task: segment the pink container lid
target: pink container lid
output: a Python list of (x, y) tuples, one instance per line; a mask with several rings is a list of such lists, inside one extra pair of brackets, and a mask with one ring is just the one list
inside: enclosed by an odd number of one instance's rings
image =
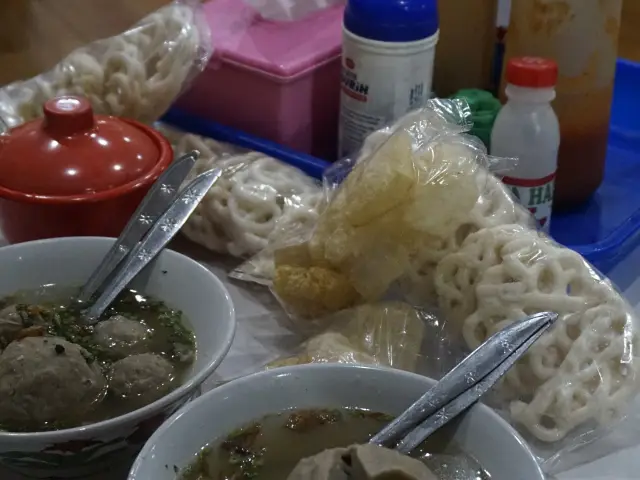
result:
[(204, 5), (204, 10), (211, 32), (214, 54), (210, 63), (215, 68), (216, 62), (228, 62), (282, 80), (290, 80), (337, 57), (341, 54), (343, 6), (339, 5), (328, 8), (296, 21), (276, 21), (264, 19), (257, 10), (240, 0), (214, 0)]

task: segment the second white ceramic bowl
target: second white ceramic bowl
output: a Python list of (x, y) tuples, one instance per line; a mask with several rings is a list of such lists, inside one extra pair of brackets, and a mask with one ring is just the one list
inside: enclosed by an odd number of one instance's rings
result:
[[(149, 440), (138, 457), (129, 475), (129, 480), (176, 480), (175, 470), (184, 468), (193, 460), (202, 447), (221, 439), (234, 430), (264, 416), (290, 409), (356, 407), (397, 415), (403, 411), (433, 385), (434, 381), (428, 378), (398, 370), (337, 364), (315, 364), (269, 370), (233, 381), (207, 393), (170, 418)], [(492, 475), (492, 480), (544, 480), (543, 475), (533, 455), (524, 441), (507, 423), (486, 406), (476, 405), (466, 413), (457, 427), (452, 438), (463, 450), (477, 459)]]
[[(43, 433), (11, 433), (0, 431), (0, 463), (27, 476), (50, 478), (85, 478), (91, 473), (102, 470), (115, 462), (130, 460), (124, 452), (136, 452), (163, 421), (198, 392), (200, 386), (213, 372), (228, 352), (233, 340), (236, 324), (234, 308), (230, 296), (222, 282), (207, 269), (192, 259), (171, 250), (164, 250), (154, 262), (136, 278), (132, 287), (163, 301), (171, 307), (182, 310), (195, 332), (197, 344), (197, 358), (184, 384), (166, 396), (138, 410), (116, 418), (83, 427)], [(0, 297), (25, 289), (35, 289), (43, 285), (82, 286), (113, 244), (114, 239), (95, 237), (72, 237), (29, 242), (0, 248)]]

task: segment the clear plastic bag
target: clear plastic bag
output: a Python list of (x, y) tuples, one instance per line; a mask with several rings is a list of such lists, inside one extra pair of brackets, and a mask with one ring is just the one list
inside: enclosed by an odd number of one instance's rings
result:
[(284, 357), (268, 363), (267, 368), (310, 363), (340, 363), (378, 365), (410, 371), (416, 371), (425, 333), (426, 326), (431, 320), (430, 315), (401, 302), (383, 302), (375, 304), (368, 304), (345, 310), (324, 318), (319, 322), (324, 331), (314, 335), (301, 345), (295, 355)]
[(96, 113), (130, 118), (146, 123), (152, 123), (164, 113), (195, 76), (205, 68), (212, 52), (209, 30), (198, 0), (176, 0), (170, 4), (147, 16), (129, 30), (117, 36), (97, 41), (75, 50), (49, 71), (31, 79), (10, 84), (0, 89), (0, 117), (7, 126), (12, 127), (42, 116), (42, 107), (47, 100), (63, 94), (81, 95), (89, 99)]
[[(214, 167), (223, 169), (223, 175), (207, 194), (181, 230), (186, 237), (212, 251), (241, 258), (254, 256), (266, 247), (277, 226), (281, 228), (286, 225), (291, 228), (312, 225), (318, 218), (318, 206), (322, 199), (322, 189), (320, 184), (296, 168), (261, 153), (247, 151), (234, 146), (165, 126), (160, 124), (157, 128), (172, 142), (177, 157), (194, 149), (200, 151), (200, 157), (186, 181), (191, 181), (196, 175)], [(245, 272), (257, 276), (268, 276), (273, 267), (273, 261), (263, 260), (252, 263), (252, 269)]]
[(434, 308), (444, 324), (440, 330), (428, 332), (443, 344), (453, 345), (445, 354), (430, 359), (429, 373), (437, 377), (455, 366), (468, 353), (495, 332), (521, 317), (541, 311), (554, 311), (561, 315), (553, 329), (542, 337), (485, 400), (525, 435), (547, 471), (561, 471), (566, 454), (608, 434), (628, 412), (640, 389), (638, 320), (631, 308), (612, 283), (575, 252), (561, 246), (533, 228), (529, 214), (516, 204), (492, 171), (500, 171), (510, 163), (494, 159), (463, 133), (465, 126), (451, 121), (432, 107), (443, 102), (437, 100), (425, 109), (411, 114), (389, 130), (375, 133), (378, 138), (365, 146), (357, 160), (339, 164), (329, 171), (325, 180), (327, 204), (314, 227), (298, 231), (273, 249), (276, 266), (272, 289), (293, 320), (294, 327), (302, 330), (336, 312), (387, 298), (409, 298), (422, 309)]
[[(486, 168), (478, 165), (475, 178), (480, 195), (468, 218), (458, 228), (456, 234), (446, 241), (433, 240), (427, 243), (412, 256), (410, 268), (400, 281), (400, 286), (405, 292), (405, 298), (412, 303), (423, 305), (429, 302), (436, 303), (432, 279), (435, 263), (445, 254), (458, 246), (467, 234), (484, 227), (505, 223), (520, 223), (524, 225), (534, 224), (528, 212), (518, 205), (504, 185)], [(444, 123), (451, 132), (463, 132), (471, 128), (469, 121), (471, 112), (466, 102), (455, 100), (433, 100), (426, 109), (412, 112), (394, 124), (372, 133), (366, 140), (358, 157), (347, 158), (335, 163), (326, 170), (323, 180), (326, 202), (330, 202), (331, 198), (341, 183), (358, 163), (370, 157), (393, 133), (404, 125), (413, 130), (418, 137), (427, 128), (428, 122)], [(267, 246), (260, 252), (232, 272), (233, 278), (271, 286), (273, 280), (275, 251), (287, 246), (299, 244), (301, 239), (310, 235), (309, 230), (283, 222), (275, 227)], [(487, 158), (490, 169), (497, 174), (507, 171), (515, 164), (512, 159)], [(471, 137), (463, 138), (484, 155), (485, 149)]]
[(543, 462), (557, 466), (562, 455), (603, 435), (623, 417), (640, 388), (638, 320), (631, 308), (611, 283), (586, 262), (578, 253), (558, 245), (542, 234), (520, 225), (501, 225), (482, 229), (468, 236), (459, 249), (440, 260), (435, 273), (435, 286), (441, 312), (448, 323), (448, 334), (463, 339), (468, 349), (473, 349), (491, 335), (519, 318), (541, 311), (553, 311), (561, 315), (553, 329), (539, 340), (507, 375), (492, 397), (492, 402), (515, 425), (523, 431)]
[(471, 213), (482, 197), (489, 179), (488, 170), (503, 169), (513, 164), (513, 160), (490, 157), (479, 140), (463, 133), (468, 127), (468, 106), (461, 100), (431, 100), (425, 108), (411, 113), (386, 132), (376, 132), (376, 139), (367, 141), (357, 161), (345, 161), (328, 170), (325, 179), (327, 204), (314, 227), (305, 237), (287, 238), (284, 246), (274, 248), (275, 271), (271, 288), (293, 317), (312, 318), (322, 316), (357, 304), (380, 300), (393, 284), (415, 270), (416, 262), (426, 248), (434, 249), (456, 237), (459, 229), (469, 222)]
[(434, 282), (434, 276), (438, 263), (447, 255), (459, 250), (463, 241), (471, 234), (481, 229), (506, 224), (518, 224), (532, 229), (536, 228), (534, 219), (529, 212), (517, 203), (508, 189), (496, 176), (484, 169), (479, 168), (475, 177), (481, 193), (478, 200), (465, 221), (459, 226), (454, 234), (447, 239), (424, 243), (413, 257), (409, 271), (398, 281), (399, 287), (405, 299), (417, 305), (437, 304), (437, 299)]

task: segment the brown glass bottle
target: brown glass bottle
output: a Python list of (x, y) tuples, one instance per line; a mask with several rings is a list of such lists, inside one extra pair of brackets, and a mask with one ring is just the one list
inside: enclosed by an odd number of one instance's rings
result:
[(555, 188), (554, 209), (572, 207), (586, 201), (602, 183), (607, 149), (611, 103), (613, 91), (622, 0), (512, 0), (510, 23), (506, 43), (505, 63), (511, 57), (531, 55), (552, 58), (558, 63), (559, 75), (553, 107), (560, 121), (561, 139)]

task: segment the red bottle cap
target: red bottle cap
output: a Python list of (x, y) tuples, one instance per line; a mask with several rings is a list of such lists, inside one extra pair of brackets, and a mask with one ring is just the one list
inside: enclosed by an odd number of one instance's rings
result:
[(508, 83), (516, 86), (530, 88), (550, 88), (556, 85), (558, 74), (558, 67), (555, 61), (550, 59), (535, 57), (517, 57), (509, 60), (507, 64), (506, 79)]

